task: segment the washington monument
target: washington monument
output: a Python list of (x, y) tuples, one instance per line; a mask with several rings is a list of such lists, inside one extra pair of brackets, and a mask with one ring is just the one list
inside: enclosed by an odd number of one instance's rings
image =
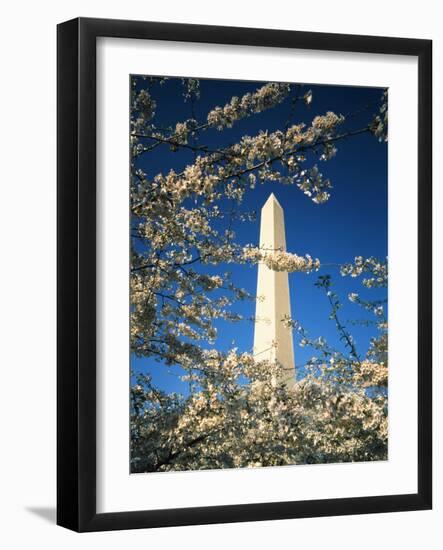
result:
[[(295, 383), (295, 367), (292, 331), (281, 321), (286, 317), (291, 317), (291, 310), (288, 277), (288, 272), (271, 270), (261, 261), (258, 268), (257, 293), (256, 317), (254, 333), (254, 356), (259, 360), (267, 360), (281, 364), (285, 373), (280, 381), (284, 381), (289, 388)], [(261, 211), (260, 239), (260, 248), (271, 253), (277, 250), (286, 251), (285, 227), (283, 209), (272, 192)]]

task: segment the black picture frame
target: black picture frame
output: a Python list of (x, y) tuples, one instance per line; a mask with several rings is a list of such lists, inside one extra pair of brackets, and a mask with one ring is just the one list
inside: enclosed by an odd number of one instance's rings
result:
[[(432, 503), (432, 294), (432, 207), (432, 42), (428, 40), (211, 26), (149, 22), (80, 18), (58, 24), (57, 35), (58, 59), (57, 139), (58, 220), (57, 263), (58, 274), (57, 373), (57, 524), (79, 532), (294, 518), (431, 509)], [(96, 37), (108, 37), (305, 49), (331, 51), (406, 55), (418, 57), (418, 358), (418, 489), (417, 493), (366, 497), (234, 505), (112, 513), (96, 513), (96, 290)]]

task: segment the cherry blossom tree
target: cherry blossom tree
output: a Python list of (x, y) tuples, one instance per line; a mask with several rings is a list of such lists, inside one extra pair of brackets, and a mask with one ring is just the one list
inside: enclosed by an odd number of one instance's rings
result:
[[(377, 114), (368, 113), (367, 124), (358, 129), (345, 128), (346, 116), (329, 111), (313, 117), (309, 126), (294, 120), (298, 104), (312, 105), (313, 93), (299, 85), (269, 82), (250, 92), (211, 109), (201, 121), (195, 117), (195, 107), (200, 98), (200, 82), (196, 79), (182, 79), (183, 101), (189, 105), (190, 117), (165, 127), (156, 121), (156, 112), (167, 78), (132, 77), (130, 134), (131, 144), (131, 352), (138, 357), (150, 358), (161, 368), (179, 366), (188, 389), (187, 393), (169, 393), (155, 386), (150, 375), (134, 373), (131, 389), (131, 472), (144, 472), (372, 460), (387, 459), (387, 325), (383, 300), (364, 301), (356, 291), (348, 299), (373, 315), (378, 334), (363, 357), (359, 355), (350, 332), (340, 318), (340, 302), (329, 276), (320, 276), (316, 284), (330, 306), (330, 315), (343, 343), (343, 351), (334, 349), (321, 337), (311, 338), (295, 319), (282, 320), (300, 336), (300, 345), (312, 347), (316, 353), (304, 367), (306, 374), (290, 389), (280, 382), (282, 366), (234, 349), (224, 352), (216, 350), (216, 321), (238, 322), (242, 319), (232, 306), (237, 301), (260, 299), (237, 286), (225, 269), (226, 264), (265, 264), (272, 270), (309, 273), (319, 270), (321, 261), (305, 253), (263, 249), (252, 243), (245, 246), (236, 241), (233, 226), (253, 218), (239, 207), (259, 183), (292, 185), (321, 208), (332, 192), (332, 185), (319, 168), (338, 153), (340, 142), (370, 132), (381, 141), (387, 140), (387, 94), (383, 94)], [(205, 145), (205, 134), (216, 131), (221, 135), (243, 119), (257, 115), (285, 102), (291, 102), (291, 115), (283, 128), (270, 132), (264, 130), (230, 144), (221, 139), (219, 148)], [(341, 267), (340, 276), (354, 278), (368, 288), (387, 287), (387, 261), (359, 257)], [(142, 160), (153, 156), (161, 147), (174, 157), (174, 167), (152, 174), (145, 173)], [(207, 266), (219, 266), (218, 275), (208, 273)], [(226, 212), (227, 201), (234, 206)]]

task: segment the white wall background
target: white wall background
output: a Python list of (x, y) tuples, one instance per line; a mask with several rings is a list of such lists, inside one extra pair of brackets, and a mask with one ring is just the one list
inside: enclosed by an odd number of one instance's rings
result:
[(305, 3), (275, 0), (270, 3), (243, 0), (142, 2), (106, 0), (70, 0), (58, 3), (42, 0), (9, 2), (2, 8), (1, 56), (2, 82), (0, 88), (1, 189), (0, 212), (1, 238), (0, 301), (0, 392), (2, 449), (0, 455), (0, 544), (9, 549), (33, 547), (50, 549), (93, 548), (98, 544), (111, 548), (142, 546), (146, 548), (269, 548), (281, 544), (295, 547), (339, 549), (439, 548), (442, 540), (443, 506), (443, 488), (439, 465), (443, 462), (441, 424), (443, 409), (438, 398), (443, 389), (439, 365), (442, 360), (441, 340), (443, 303), (441, 286), (434, 289), (435, 441), (435, 499), (433, 511), (198, 527), (189, 527), (78, 535), (55, 526), (55, 141), (55, 25), (64, 20), (84, 16), (165, 21), (430, 38), (434, 39), (434, 151), (435, 281), (442, 277), (442, 221), (437, 217), (443, 206), (443, 163), (439, 154), (443, 149), (443, 140), (439, 129), (443, 116), (443, 45), (442, 16), (439, 0), (391, 2), (376, 0), (362, 3), (349, 0), (314, 0)]

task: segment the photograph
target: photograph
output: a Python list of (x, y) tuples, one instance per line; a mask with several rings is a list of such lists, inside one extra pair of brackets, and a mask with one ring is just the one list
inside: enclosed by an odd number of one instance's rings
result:
[(266, 82), (133, 74), (129, 75), (129, 181), (128, 190), (130, 258), (130, 366), (129, 379), (130, 439), (130, 474), (222, 469), (315, 465), (388, 460), (388, 88), (289, 82)]

